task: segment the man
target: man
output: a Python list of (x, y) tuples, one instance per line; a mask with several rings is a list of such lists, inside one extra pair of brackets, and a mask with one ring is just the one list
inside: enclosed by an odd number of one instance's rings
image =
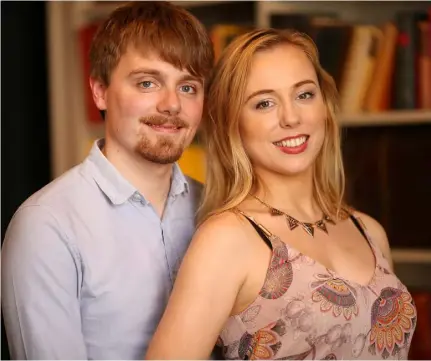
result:
[(96, 142), (86, 160), (26, 200), (13, 217), (5, 238), (2, 260), (3, 313), (12, 359), (141, 359), (165, 308), (179, 265), (194, 231), (194, 217), (199, 194), (199, 185), (182, 174), (176, 162), (192, 140), (201, 119), (204, 99), (204, 82), (213, 64), (213, 52), (210, 40), (203, 26), (190, 14), (183, 9), (165, 2), (138, 2), (125, 5), (113, 12), (101, 26), (93, 41), (90, 57), (92, 69), (91, 86), (95, 103), (105, 117), (105, 138)]

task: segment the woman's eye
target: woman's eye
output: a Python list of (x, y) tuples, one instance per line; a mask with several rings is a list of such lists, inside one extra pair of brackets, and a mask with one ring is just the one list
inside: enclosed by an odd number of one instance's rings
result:
[(310, 99), (314, 97), (314, 93), (312, 92), (303, 92), (305, 93), (301, 93), (298, 97), (299, 99), (304, 100)]
[(265, 100), (260, 102), (256, 105), (256, 109), (264, 109), (268, 108), (272, 106), (272, 102), (268, 100)]

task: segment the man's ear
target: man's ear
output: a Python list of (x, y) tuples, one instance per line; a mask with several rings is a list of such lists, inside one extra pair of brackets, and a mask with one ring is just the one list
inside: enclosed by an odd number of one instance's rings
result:
[(106, 103), (107, 87), (107, 86), (99, 80), (94, 78), (90, 78), (89, 80), (93, 98), (94, 102), (98, 109), (102, 111), (107, 109)]

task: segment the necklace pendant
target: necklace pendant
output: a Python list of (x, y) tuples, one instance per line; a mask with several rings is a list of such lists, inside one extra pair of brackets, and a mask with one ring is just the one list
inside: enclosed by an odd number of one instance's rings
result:
[(314, 228), (315, 226), (322, 231), (328, 234), (328, 230), (325, 222), (333, 225), (337, 224), (330, 217), (326, 215), (320, 220), (314, 223), (309, 223), (301, 222), (291, 216), (280, 210), (272, 207), (256, 196), (252, 195), (256, 200), (269, 209), (270, 214), (273, 216), (278, 216), (282, 215), (285, 216), (286, 220), (291, 231), (298, 227), (300, 225), (310, 236), (314, 237)]
[(321, 229), (321, 230), (327, 234), (328, 234), (328, 231), (325, 224), (323, 220), (319, 221), (316, 224), (317, 228)]
[(312, 224), (308, 223), (303, 223), (301, 224), (303, 228), (310, 236), (314, 237), (314, 229)]
[(275, 216), (284, 215), (282, 214), (284, 213), (279, 210), (274, 208), (270, 208), (270, 211), (271, 215)]
[(291, 230), (295, 229), (299, 224), (299, 222), (297, 220), (292, 217), (288, 215), (286, 215), (287, 223), (288, 221), (289, 229)]
[(324, 220), (325, 221), (333, 225), (337, 224), (329, 217), (330, 216), (325, 215)]

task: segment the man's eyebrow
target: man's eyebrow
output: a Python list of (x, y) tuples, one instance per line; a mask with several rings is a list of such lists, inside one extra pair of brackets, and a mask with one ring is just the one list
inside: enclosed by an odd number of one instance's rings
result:
[[(149, 68), (141, 68), (133, 70), (129, 73), (129, 77), (132, 77), (142, 75), (150, 75), (158, 77), (162, 77), (163, 75), (160, 71), (155, 69)], [(181, 75), (180, 81), (195, 81), (201, 84), (203, 84), (203, 79), (199, 77), (191, 75), (192, 74), (186, 74), (182, 76)]]
[(147, 68), (139, 68), (134, 70), (129, 73), (129, 77), (132, 77), (138, 75), (144, 74), (157, 76), (161, 76), (161, 72), (155, 69)]
[(199, 84), (203, 84), (203, 79), (199, 77), (188, 74), (186, 75), (185, 75), (181, 77), (181, 81), (195, 81), (201, 83)]

